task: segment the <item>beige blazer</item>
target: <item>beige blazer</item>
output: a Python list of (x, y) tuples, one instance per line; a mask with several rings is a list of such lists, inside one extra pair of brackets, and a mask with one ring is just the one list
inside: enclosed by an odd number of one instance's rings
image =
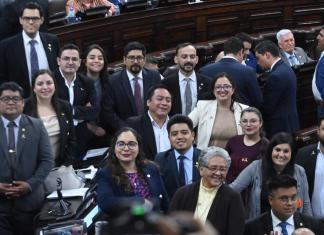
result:
[[(198, 126), (198, 134), (196, 138), (197, 148), (203, 150), (208, 147), (208, 143), (209, 143), (217, 110), (217, 100), (199, 100), (194, 110), (189, 114), (189, 118), (193, 121), (194, 128)], [(234, 116), (236, 123), (238, 134), (242, 134), (242, 130), (240, 124), (240, 116), (242, 111), (249, 106), (236, 102), (234, 102)]]

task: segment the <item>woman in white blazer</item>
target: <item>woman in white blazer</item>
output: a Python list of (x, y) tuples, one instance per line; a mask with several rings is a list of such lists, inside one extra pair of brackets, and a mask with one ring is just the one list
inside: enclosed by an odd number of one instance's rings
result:
[(195, 108), (189, 115), (195, 127), (198, 126), (198, 130), (196, 142), (197, 142), (197, 148), (204, 149), (211, 145), (216, 145), (224, 148), (229, 138), (238, 134), (242, 134), (242, 130), (240, 126), (240, 117), (242, 110), (249, 106), (236, 102), (235, 101), (235, 84), (229, 75), (225, 73), (221, 73), (217, 75), (212, 83), (212, 93), (215, 98), (214, 100), (200, 100)]

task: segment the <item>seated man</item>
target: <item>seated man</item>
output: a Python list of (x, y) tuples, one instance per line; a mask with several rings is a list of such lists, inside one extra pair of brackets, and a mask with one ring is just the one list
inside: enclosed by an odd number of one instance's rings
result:
[(268, 200), (271, 207), (271, 211), (266, 212), (255, 218), (247, 222), (245, 228), (244, 235), (259, 234), (269, 234), (273, 231), (275, 233), (286, 235), (291, 235), (294, 230), (301, 227), (305, 227), (311, 229), (316, 234), (321, 234), (321, 225), (320, 221), (314, 218), (296, 211), (297, 203), (299, 199), (297, 191), (297, 181), (292, 177), (288, 175), (278, 175), (270, 180), (267, 185), (267, 187), (269, 194)]
[(198, 159), (201, 151), (193, 146), (194, 137), (193, 124), (190, 118), (184, 115), (177, 114), (170, 119), (167, 125), (168, 132), (169, 134), (169, 138), (172, 148), (164, 152), (157, 154), (155, 158), (155, 162), (160, 166), (160, 170), (169, 198), (171, 199), (176, 190), (180, 187), (185, 185), (190, 184), (200, 179), (198, 168)]
[(303, 49), (299, 47), (295, 47), (295, 41), (293, 33), (288, 29), (281, 29), (277, 34), (278, 45), (280, 48), (280, 56), (282, 60), (290, 66), (301, 65), (308, 62), (312, 61), (312, 59), (308, 57), (306, 53)]
[(224, 184), (228, 170), (230, 166), (231, 160), (226, 150), (214, 146), (210, 146), (199, 156), (199, 169), (202, 180), (181, 188), (174, 194), (169, 207), (169, 211), (189, 211), (194, 212), (194, 217), (200, 220), (204, 223), (208, 220), (219, 232), (220, 234), (233, 235), (243, 234), (244, 228), (244, 218), (245, 216), (243, 204), (240, 194), (235, 191), (225, 184)]

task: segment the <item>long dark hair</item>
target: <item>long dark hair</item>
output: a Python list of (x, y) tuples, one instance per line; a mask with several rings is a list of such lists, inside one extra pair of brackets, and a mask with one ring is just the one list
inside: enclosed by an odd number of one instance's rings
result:
[(51, 99), (51, 104), (53, 107), (56, 114), (59, 114), (60, 112), (60, 106), (58, 101), (57, 86), (56, 81), (54, 77), (54, 75), (50, 70), (46, 69), (41, 69), (35, 73), (32, 78), (31, 94), (30, 99), (31, 106), (30, 115), (34, 117), (39, 117), (39, 115), (37, 107), (37, 98), (35, 92), (33, 91), (36, 83), (36, 78), (37, 80), (38, 76), (45, 74), (49, 75), (52, 79), (55, 87), (55, 90)]
[(281, 174), (285, 174), (289, 175), (293, 177), (294, 175), (294, 170), (296, 151), (295, 143), (290, 133), (288, 133), (281, 132), (276, 134), (271, 139), (265, 154), (262, 160), (262, 177), (263, 185), (266, 185), (267, 180), (276, 175), (278, 175), (277, 174), (274, 168), (272, 157), (272, 152), (274, 147), (280, 144), (287, 144), (290, 146), (291, 150), (291, 158), (290, 160), (284, 169), (281, 173)]
[(139, 152), (135, 160), (135, 164), (139, 173), (140, 177), (144, 178), (143, 166), (148, 162), (145, 158), (144, 153), (142, 149), (142, 143), (140, 135), (132, 128), (128, 127), (123, 127), (116, 132), (112, 140), (111, 146), (109, 150), (109, 157), (107, 163), (107, 167), (111, 170), (112, 174), (111, 173), (113, 180), (114, 178), (115, 183), (125, 190), (127, 193), (132, 194), (133, 190), (131, 186), (128, 178), (115, 153), (115, 148), (118, 138), (122, 133), (127, 132), (131, 132), (135, 137), (138, 143)]

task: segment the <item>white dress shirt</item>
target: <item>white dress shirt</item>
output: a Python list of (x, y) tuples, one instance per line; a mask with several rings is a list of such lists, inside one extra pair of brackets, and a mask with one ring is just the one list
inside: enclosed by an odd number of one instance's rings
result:
[[(185, 77), (179, 70), (178, 74), (179, 78), (179, 83), (181, 100), (182, 110), (182, 114), (186, 115), (185, 114), (186, 110), (185, 90), (187, 83), (187, 77)], [(196, 106), (197, 100), (197, 80), (195, 72), (193, 70), (193, 72), (189, 77), (190, 88), (192, 97), (192, 102), (191, 111)]]
[[(133, 80), (135, 77), (135, 76), (126, 69), (126, 72), (131, 86), (133, 95), (134, 95), (134, 80)], [(136, 77), (137, 77), (139, 78), (138, 81), (139, 84), (141, 88), (141, 97), (143, 101), (143, 80), (142, 69), (139, 73)]]
[[(271, 214), (273, 227), (273, 231), (275, 234), (276, 230), (280, 235), (281, 233), (281, 227), (278, 225), (282, 222), (284, 222), (284, 221), (282, 221), (274, 215), (273, 211), (271, 209)], [(287, 228), (288, 235), (291, 235), (295, 229), (294, 221), (293, 219), (293, 215), (290, 217), (285, 221), (287, 223), (286, 230)]]
[[(20, 122), (21, 116), (20, 114), (15, 120), (12, 120), (15, 122), (16, 126), (14, 128), (15, 142), (15, 146), (17, 150), (17, 146), (18, 134)], [(4, 127), (6, 130), (7, 140), (7, 144), (9, 144), (9, 136), (8, 129), (7, 125), (9, 124), (10, 120), (7, 119), (1, 115), (1, 118), (4, 125)], [(2, 136), (1, 138), (3, 138)]]
[(193, 152), (194, 150), (192, 145), (191, 148), (184, 154), (180, 154), (178, 151), (174, 149), (174, 152), (177, 163), (178, 170), (179, 172), (179, 167), (180, 159), (177, 158), (181, 155), (185, 156), (184, 161), (183, 159), (184, 164), (185, 174), (185, 185), (190, 184), (194, 181), (192, 180), (193, 166)]
[(167, 123), (169, 119), (169, 117), (168, 116), (161, 129), (159, 126), (154, 120), (150, 114), (149, 110), (148, 113), (148, 114), (150, 118), (152, 125), (154, 133), (157, 152), (157, 153), (165, 151), (171, 148), (170, 142), (168, 136), (167, 127)]
[(317, 217), (324, 218), (324, 189), (323, 185), (324, 179), (324, 154), (320, 149), (320, 142), (318, 145), (318, 152), (315, 169), (314, 188), (311, 201), (312, 203), (313, 215)]

